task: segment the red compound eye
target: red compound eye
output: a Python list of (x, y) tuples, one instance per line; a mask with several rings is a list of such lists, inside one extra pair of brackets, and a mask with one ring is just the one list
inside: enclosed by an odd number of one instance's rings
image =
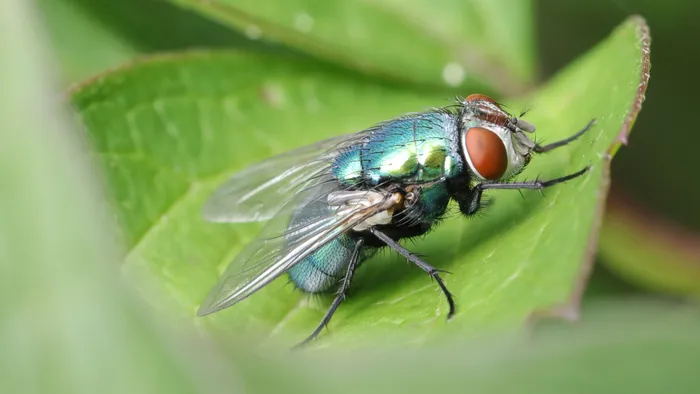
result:
[(493, 104), (500, 108), (500, 107), (496, 101), (490, 97), (482, 94), (472, 94), (467, 97), (465, 101), (469, 102), (478, 101), (485, 101)]
[(465, 148), (473, 167), (484, 179), (491, 180), (497, 180), (503, 176), (508, 166), (508, 159), (506, 149), (504, 144), (500, 137), (490, 130), (479, 127), (471, 127), (465, 134)]

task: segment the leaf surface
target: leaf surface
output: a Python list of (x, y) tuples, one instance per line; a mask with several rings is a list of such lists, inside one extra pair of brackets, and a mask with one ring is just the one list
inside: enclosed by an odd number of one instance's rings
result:
[(342, 0), (330, 2), (322, 0), (279, 1), (267, 0), (252, 2), (241, 0), (171, 0), (177, 4), (199, 12), (242, 31), (251, 38), (264, 38), (280, 42), (322, 58), (369, 73), (422, 84), (457, 86), (473, 86), (476, 82), (483, 88), (504, 93), (520, 93), (533, 84), (535, 68), (535, 54), (532, 6), (530, 1), (488, 0), (469, 0), (413, 1), (409, 3), (396, 0), (378, 0), (366, 1)]
[[(152, 303), (188, 321), (234, 255), (256, 234), (259, 224), (215, 224), (202, 221), (200, 208), (211, 191), (235, 172), (261, 159), (326, 137), (360, 130), (395, 115), (450, 104), (446, 97), (400, 85), (381, 83), (319, 64), (272, 55), (257, 55), (227, 52), (204, 52), (156, 57), (102, 76), (75, 89), (71, 94), (78, 118), (85, 125), (96, 156), (100, 158), (129, 252), (124, 268)], [(359, 269), (349, 300), (342, 306), (323, 337), (337, 343), (375, 337), (400, 342), (424, 342), (452, 334), (478, 333), (493, 327), (516, 327), (534, 312), (549, 308), (567, 317), (576, 317), (577, 303), (596, 247), (597, 233), (607, 193), (610, 159), (636, 119), (648, 78), (648, 32), (642, 19), (630, 18), (601, 43), (528, 98), (509, 103), (514, 112), (531, 107), (527, 119), (538, 126), (537, 137), (546, 143), (568, 137), (595, 117), (598, 123), (589, 133), (573, 144), (534, 158), (520, 179), (551, 178), (568, 174), (590, 165), (592, 170), (583, 177), (540, 193), (505, 191), (488, 193), (495, 200), (480, 218), (464, 219), (455, 214), (412, 248), (437, 267), (453, 273), (444, 278), (457, 299), (458, 311), (452, 322), (445, 322), (446, 304), (435, 284), (421, 271), (390, 253), (379, 254)], [(282, 278), (235, 307), (195, 321), (221, 333), (228, 340), (253, 337), (256, 341), (299, 340), (313, 329), (330, 303), (330, 297), (305, 297)]]

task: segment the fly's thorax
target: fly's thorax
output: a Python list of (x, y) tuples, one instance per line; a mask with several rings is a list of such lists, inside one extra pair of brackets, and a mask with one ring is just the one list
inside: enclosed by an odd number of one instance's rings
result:
[(365, 185), (377, 185), (385, 181), (427, 182), (446, 177), (461, 171), (462, 161), (459, 155), (457, 124), (459, 120), (454, 113), (435, 111), (419, 114), (413, 114), (386, 122), (376, 127), (365, 141), (359, 146), (352, 147), (337, 158), (338, 170), (334, 172), (339, 179), (360, 179)]
[(361, 154), (361, 145), (355, 145), (347, 148), (336, 157), (332, 169), (332, 174), (340, 183), (348, 185), (355, 185), (361, 183), (363, 179), (363, 168)]
[(520, 172), (529, 163), (531, 151), (536, 144), (524, 133), (531, 133), (535, 131), (535, 126), (523, 120), (512, 116), (492, 99), (485, 95), (470, 95), (462, 104), (462, 110), (460, 116), (460, 149), (470, 171), (481, 181), (493, 181), (510, 178)]

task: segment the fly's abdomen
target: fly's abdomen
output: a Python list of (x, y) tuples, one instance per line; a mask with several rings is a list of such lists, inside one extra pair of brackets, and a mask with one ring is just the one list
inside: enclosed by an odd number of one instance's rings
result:
[(288, 271), (289, 276), (296, 286), (307, 292), (313, 293), (322, 292), (327, 290), (336, 288), (346, 273), (354, 248), (355, 241), (350, 235), (344, 234), (334, 240), (328, 243), (303, 260)]
[[(313, 293), (322, 292), (331, 288), (335, 289), (345, 274), (355, 248), (356, 238), (349, 233), (342, 233), (337, 237), (323, 245), (291, 268), (287, 272), (296, 286), (307, 292)], [(319, 191), (320, 195), (313, 198), (311, 202), (295, 211), (292, 216), (287, 231), (294, 231), (299, 228), (307, 228), (307, 231), (313, 231), (313, 224), (319, 220), (327, 219), (330, 209), (336, 209), (328, 206), (327, 198), (323, 191)], [(363, 251), (360, 255), (361, 260), (368, 256), (367, 252)], [(336, 184), (337, 188), (342, 185)]]

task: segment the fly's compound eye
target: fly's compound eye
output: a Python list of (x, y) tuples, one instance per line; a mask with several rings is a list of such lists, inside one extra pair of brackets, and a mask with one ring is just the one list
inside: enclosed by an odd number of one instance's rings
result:
[(464, 149), (472, 168), (478, 175), (487, 180), (496, 180), (503, 176), (507, 169), (508, 165), (508, 158), (505, 145), (499, 136), (490, 130), (479, 127), (471, 127), (465, 134)]
[(483, 101), (488, 102), (494, 105), (499, 108), (500, 108), (500, 106), (495, 100), (488, 96), (481, 94), (470, 94), (465, 100), (466, 102)]

